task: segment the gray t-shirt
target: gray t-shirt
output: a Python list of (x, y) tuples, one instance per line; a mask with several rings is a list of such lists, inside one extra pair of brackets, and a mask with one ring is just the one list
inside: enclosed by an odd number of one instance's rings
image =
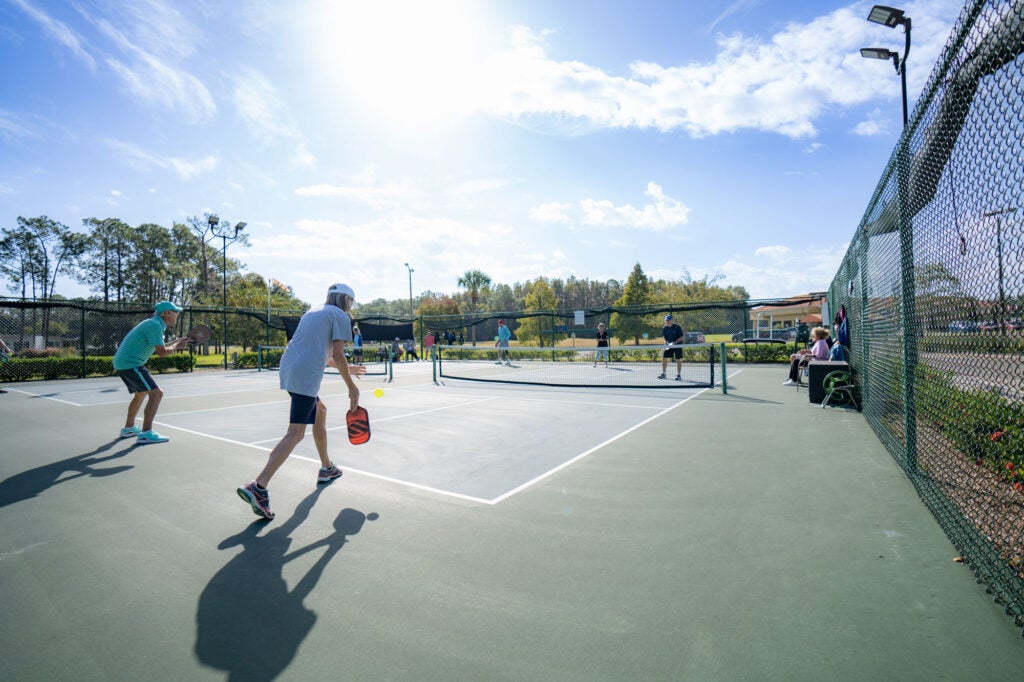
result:
[(325, 304), (307, 311), (300, 319), (298, 326), (281, 359), (280, 366), (280, 387), (285, 390), (302, 395), (314, 397), (318, 395), (326, 364), (331, 355), (332, 345), (334, 340), (352, 341), (352, 327), (350, 317), (337, 306)]

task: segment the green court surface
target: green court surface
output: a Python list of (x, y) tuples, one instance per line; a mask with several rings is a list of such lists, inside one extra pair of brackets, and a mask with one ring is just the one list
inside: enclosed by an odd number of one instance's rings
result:
[(785, 367), (730, 369), (729, 391), (548, 388), (432, 381), (428, 363), (396, 365), (393, 382), (365, 377), (360, 384), (374, 433), (369, 444), (353, 447), (343, 439), (344, 383), (326, 376), (322, 395), (330, 410), (332, 457), (347, 473), (330, 485), (317, 487), (312, 437), (303, 441), (269, 486), (277, 519), (263, 523), (236, 497), (235, 488), (255, 477), (287, 422), (287, 402), (274, 373), (235, 372), (156, 377), (167, 393), (156, 421), (170, 443), (142, 446), (116, 439), (128, 397), (115, 379), (19, 384), (0, 396), (0, 595), (0, 664), (8, 680), (938, 680), (1020, 680), (1024, 664), (1022, 633), (980, 587), (859, 413), (809, 405), (806, 392), (782, 386)]

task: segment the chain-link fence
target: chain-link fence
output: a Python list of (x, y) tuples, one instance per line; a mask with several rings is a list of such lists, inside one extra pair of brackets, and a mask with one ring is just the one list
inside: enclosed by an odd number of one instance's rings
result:
[[(0, 299), (0, 337), (12, 352), (3, 354), (0, 370), (0, 381), (7, 382), (108, 375), (112, 373), (112, 358), (122, 339), (136, 324), (153, 315), (153, 304), (114, 304), (92, 301)], [(189, 370), (198, 365), (238, 367), (256, 367), (258, 345), (284, 345), (303, 310), (260, 310), (187, 307), (180, 313), (175, 329), (167, 329), (167, 341), (182, 336), (196, 324), (207, 324), (213, 332), (211, 340), (203, 346), (162, 358), (153, 357), (147, 365), (155, 371)]]
[(964, 559), (1019, 626), (1024, 624), (1024, 324), (1024, 233), (1021, 228), (1024, 181), (1024, 1), (984, 0), (968, 2), (887, 166), (828, 293), (832, 310), (846, 309), (850, 338), (850, 359), (861, 394), (864, 414), (885, 446), (902, 466)]

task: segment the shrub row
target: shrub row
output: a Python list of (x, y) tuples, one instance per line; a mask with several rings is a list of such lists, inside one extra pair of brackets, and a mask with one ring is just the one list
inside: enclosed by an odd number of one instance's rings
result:
[[(87, 356), (84, 360), (80, 357), (58, 356), (33, 358), (17, 357), (11, 358), (0, 367), (0, 380), (6, 382), (44, 379), (77, 378), (92, 376), (107, 376), (115, 374), (112, 363), (113, 356)], [(152, 357), (146, 366), (151, 372), (162, 373), (173, 371), (190, 371), (194, 365), (193, 357), (184, 353), (178, 353), (163, 357)]]
[(987, 467), (1020, 492), (1024, 492), (1024, 406), (1001, 396), (997, 391), (959, 388), (952, 384), (951, 375), (919, 364), (917, 372), (917, 391), (919, 415), (928, 418), (937, 429), (941, 430), (958, 449), (978, 465)]

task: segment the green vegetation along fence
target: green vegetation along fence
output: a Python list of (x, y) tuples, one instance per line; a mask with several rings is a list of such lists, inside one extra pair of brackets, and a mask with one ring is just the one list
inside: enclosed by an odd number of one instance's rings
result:
[(966, 6), (886, 168), (829, 291), (830, 309), (847, 311), (852, 365), (862, 397), (863, 411), (877, 435), (901, 465), (974, 574), (1020, 626), (1024, 624), (1024, 320), (1024, 196), (1024, 0), (971, 0)]
[[(14, 352), (0, 364), (0, 381), (9, 382), (43, 379), (110, 375), (112, 358), (121, 339), (139, 322), (153, 314), (153, 304), (109, 304), (93, 301), (0, 299), (0, 337)], [(225, 321), (229, 366), (234, 366), (237, 358), (241, 366), (250, 355), (255, 368), (255, 349), (258, 344), (285, 344), (288, 325), (294, 325), (302, 311), (228, 309), (197, 307), (186, 307), (180, 315), (175, 329), (168, 330), (167, 340), (182, 336), (195, 324), (207, 324), (213, 330), (213, 339), (203, 347), (161, 358), (153, 357), (147, 365), (155, 371), (189, 371), (202, 356), (223, 356)]]

